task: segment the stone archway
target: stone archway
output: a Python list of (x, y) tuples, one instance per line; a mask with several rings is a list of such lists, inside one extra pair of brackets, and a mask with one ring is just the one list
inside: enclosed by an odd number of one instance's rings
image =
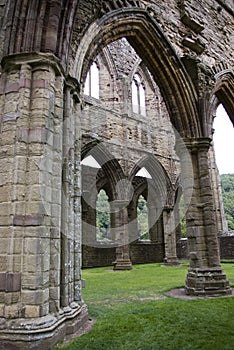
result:
[[(197, 119), (197, 112), (195, 104), (195, 92), (191, 84), (190, 79), (180, 60), (157, 24), (151, 17), (149, 17), (147, 12), (141, 9), (137, 9), (133, 11), (127, 8), (112, 12), (97, 22), (92, 23), (86, 33), (81, 40), (75, 57), (72, 57), (72, 62), (70, 65), (70, 74), (83, 83), (89, 67), (99, 51), (108, 44), (122, 37), (126, 37), (152, 74), (160, 89), (163, 97), (167, 106), (172, 123), (180, 134), (189, 137), (197, 137), (201, 132)], [(184, 88), (188, 93), (184, 95)]]
[[(1, 36), (0, 53), (1, 60), (0, 97), (1, 110), (0, 125), (1, 138), (0, 217), (1, 258), (0, 283), (0, 316), (3, 320), (0, 336), (1, 344), (6, 350), (14, 347), (48, 349), (67, 334), (74, 333), (87, 319), (87, 309), (82, 299), (81, 258), (81, 221), (80, 217), (81, 199), (80, 177), (81, 137), (80, 123), (82, 100), (80, 89), (89, 66), (97, 52), (113, 40), (125, 36), (145, 63), (161, 90), (173, 125), (183, 139), (183, 143), (192, 157), (193, 173), (187, 169), (183, 148), (178, 149), (181, 139), (176, 143), (181, 162), (183, 188), (187, 198), (192, 193), (188, 204), (187, 221), (190, 255), (190, 266), (186, 283), (186, 293), (200, 295), (226, 295), (230, 293), (228, 282), (221, 268), (217, 243), (217, 229), (213, 215), (213, 196), (211, 188), (207, 154), (210, 144), (210, 136), (207, 132), (207, 115), (214, 85), (215, 72), (210, 69), (221, 59), (225, 66), (233, 66), (231, 39), (233, 32), (233, 12), (227, 4), (221, 4), (221, 12), (217, 13), (212, 2), (208, 1), (205, 7), (198, 3), (196, 14), (190, 5), (185, 6), (183, 1), (160, 2), (160, 6), (155, 6), (149, 1), (126, 0), (120, 1), (71, 1), (48, 0), (26, 1), (2, 1), (0, 12), (1, 24)], [(232, 81), (228, 75), (215, 93), (229, 111), (232, 121), (233, 97)], [(210, 30), (202, 33), (205, 24), (200, 20), (205, 15)], [(229, 30), (224, 33), (213, 23), (220, 23), (220, 28), (227, 26)], [(116, 205), (120, 210), (126, 202), (120, 200)], [(168, 22), (168, 12), (173, 16), (173, 21)], [(210, 33), (216, 33), (210, 41)], [(187, 35), (188, 31), (192, 33), (192, 37)]]

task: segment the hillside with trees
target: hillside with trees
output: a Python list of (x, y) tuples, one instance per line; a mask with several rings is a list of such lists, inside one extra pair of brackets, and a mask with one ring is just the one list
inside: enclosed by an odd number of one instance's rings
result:
[(221, 185), (223, 198), (224, 208), (225, 213), (228, 225), (228, 230), (230, 231), (234, 230), (234, 174), (224, 174), (220, 176), (221, 178)]

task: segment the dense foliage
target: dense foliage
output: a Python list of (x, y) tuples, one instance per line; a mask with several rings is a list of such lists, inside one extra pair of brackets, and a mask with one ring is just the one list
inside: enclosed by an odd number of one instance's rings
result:
[(228, 225), (228, 229), (230, 230), (234, 230), (234, 174), (224, 174), (222, 175), (221, 176), (221, 181), (222, 193), (223, 197), (224, 209)]
[[(221, 185), (223, 198), (224, 208), (228, 226), (229, 231), (234, 230), (234, 174), (222, 174), (221, 177)], [(109, 238), (110, 234), (110, 209), (107, 196), (104, 190), (101, 190), (98, 195), (97, 208), (97, 239), (104, 239)], [(145, 239), (149, 239), (148, 216), (147, 204), (143, 196), (139, 196), (137, 208), (138, 234), (139, 239), (143, 240)], [(183, 199), (182, 195), (180, 206), (181, 223), (181, 227), (182, 237), (186, 237), (186, 226), (184, 208)]]
[(96, 220), (97, 236), (97, 240), (104, 240), (110, 238), (110, 225), (111, 227), (110, 218), (110, 208), (108, 200), (108, 196), (104, 190), (101, 190), (98, 195), (96, 209)]
[(138, 201), (137, 210), (138, 232), (138, 236), (140, 240), (145, 240), (149, 239), (148, 217), (148, 215), (147, 203), (142, 195), (140, 195)]
[[(110, 218), (110, 206), (108, 201), (108, 197), (105, 191), (102, 189), (99, 193), (97, 198), (96, 211), (96, 220), (97, 236), (97, 240), (105, 240), (110, 238), (110, 229), (111, 225)], [(148, 216), (147, 203), (143, 196), (139, 196), (137, 207), (137, 215), (138, 235), (139, 240), (145, 240), (149, 239)]]

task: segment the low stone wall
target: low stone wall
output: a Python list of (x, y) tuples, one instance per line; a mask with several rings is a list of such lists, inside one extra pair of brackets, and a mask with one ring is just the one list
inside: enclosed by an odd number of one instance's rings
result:
[(220, 251), (221, 259), (234, 259), (234, 235), (232, 236), (222, 236), (219, 238), (220, 244)]
[(187, 239), (185, 238), (180, 239), (177, 243), (177, 255), (178, 259), (188, 259), (188, 248)]
[(107, 266), (112, 265), (115, 260), (115, 247), (110, 247), (107, 245), (103, 245), (99, 247), (93, 247), (85, 245), (83, 245), (82, 248), (82, 267), (96, 267)]
[[(162, 262), (164, 258), (164, 248), (163, 244), (152, 243), (148, 242), (135, 242), (130, 245), (130, 259), (133, 264), (138, 263), (147, 263)], [(96, 267), (107, 266), (112, 265), (115, 260), (115, 247), (111, 247), (107, 245), (103, 244), (98, 247), (94, 247), (83, 245), (82, 248), (82, 267)]]
[(140, 263), (144, 264), (145, 263), (151, 263), (162, 262), (164, 259), (164, 246), (163, 244), (143, 242), (135, 242), (137, 243), (132, 243), (130, 246), (130, 257), (131, 261), (133, 264)]
[[(135, 242), (130, 245), (130, 259), (133, 264), (140, 263), (140, 264), (149, 263), (163, 262), (164, 258), (164, 248), (163, 244), (160, 244), (148, 242)], [(98, 247), (92, 247), (83, 245), (82, 250), (82, 267), (95, 267), (108, 266), (112, 265), (115, 260), (115, 247), (111, 247), (103, 244)], [(221, 259), (234, 259), (234, 236), (223, 236), (219, 238), (220, 246), (220, 251)], [(187, 239), (182, 239), (177, 242), (177, 253), (178, 259), (188, 259), (187, 243)]]
[[(234, 259), (234, 235), (232, 236), (220, 236), (219, 239), (220, 249), (220, 253), (221, 259)], [(182, 239), (177, 242), (177, 255), (179, 259), (186, 259), (188, 258), (187, 245), (187, 239)]]

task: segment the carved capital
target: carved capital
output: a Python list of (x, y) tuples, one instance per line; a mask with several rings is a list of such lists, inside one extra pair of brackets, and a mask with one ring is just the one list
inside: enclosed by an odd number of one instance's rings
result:
[(185, 138), (181, 140), (178, 140), (176, 144), (176, 152), (180, 157), (184, 149), (186, 149), (191, 153), (196, 153), (202, 151), (208, 152), (209, 149), (211, 145), (212, 139), (204, 137), (205, 138)]

